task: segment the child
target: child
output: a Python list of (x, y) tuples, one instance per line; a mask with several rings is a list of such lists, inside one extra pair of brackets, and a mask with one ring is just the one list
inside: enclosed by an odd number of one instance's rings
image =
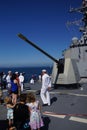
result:
[(14, 123), (14, 127), (15, 126), (17, 130), (26, 130), (24, 129), (29, 130), (29, 126), (30, 128), (29, 124), (29, 120), (30, 114), (29, 113), (28, 106), (24, 103), (26, 103), (26, 93), (25, 95), (24, 93), (20, 95), (20, 101), (17, 103), (16, 104), (14, 108), (13, 114), (14, 116), (14, 121), (13, 119)]
[(26, 105), (29, 107), (30, 115), (30, 124), (31, 130), (34, 130), (32, 129), (36, 130), (36, 129), (40, 130), (40, 127), (44, 126), (43, 125), (43, 121), (41, 117), (40, 106), (39, 101), (35, 99), (35, 97), (33, 93), (29, 93), (27, 96), (27, 101)]
[(4, 102), (6, 103), (7, 111), (7, 118), (9, 122), (9, 126), (10, 128), (13, 124), (13, 112), (14, 104), (13, 106), (11, 97), (7, 97), (9, 96), (5, 97)]

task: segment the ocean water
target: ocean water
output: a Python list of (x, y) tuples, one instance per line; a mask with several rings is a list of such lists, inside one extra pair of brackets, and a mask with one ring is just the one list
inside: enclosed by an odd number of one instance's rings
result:
[(38, 77), (41, 73), (42, 69), (46, 69), (49, 75), (52, 73), (52, 67), (47, 66), (45, 67), (18, 67), (14, 68), (16, 67), (6, 68), (0, 68), (0, 73), (3, 72), (5, 72), (6, 76), (8, 73), (8, 71), (12, 71), (12, 73), (16, 72), (16, 71), (20, 73), (24, 73), (22, 72), (26, 73), (24, 74), (25, 80), (25, 82), (29, 82), (29, 81), (31, 78), (33, 74), (37, 79)]

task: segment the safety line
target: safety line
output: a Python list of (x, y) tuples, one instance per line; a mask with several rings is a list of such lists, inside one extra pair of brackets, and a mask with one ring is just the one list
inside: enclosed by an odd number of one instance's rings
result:
[(62, 95), (62, 94), (75, 96), (87, 97), (87, 95), (85, 94), (78, 94), (66, 92), (50, 92), (50, 94), (57, 94), (57, 93)]
[(78, 122), (85, 123), (87, 124), (87, 119), (80, 118), (72, 116), (69, 118), (69, 120)]
[(50, 114), (48, 115), (52, 114), (55, 115), (59, 115), (72, 116), (87, 116), (87, 114), (72, 114), (62, 113), (58, 113), (45, 111), (45, 112), (42, 113), (45, 114)]

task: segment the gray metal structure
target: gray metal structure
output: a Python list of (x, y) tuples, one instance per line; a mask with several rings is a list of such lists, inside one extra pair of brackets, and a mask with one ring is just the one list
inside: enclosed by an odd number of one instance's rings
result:
[(87, 0), (83, 0), (82, 3), (81, 7), (79, 8), (74, 9), (70, 9), (70, 12), (79, 12), (83, 14), (82, 23), (83, 21), (84, 25), (83, 27), (80, 27), (80, 31), (82, 32), (82, 35), (80, 39), (79, 39), (76, 37), (72, 38), (72, 42), (69, 48), (64, 51), (63, 54), (64, 57), (59, 59), (56, 59), (50, 55), (42, 49), (32, 42), (26, 38), (23, 34), (19, 33), (18, 35), (21, 39), (25, 41), (31, 45), (42, 53), (46, 55), (48, 57), (54, 61), (54, 63), (52, 73), (52, 82), (55, 86), (58, 85), (74, 85), (78, 86), (80, 79), (81, 78), (87, 77)]

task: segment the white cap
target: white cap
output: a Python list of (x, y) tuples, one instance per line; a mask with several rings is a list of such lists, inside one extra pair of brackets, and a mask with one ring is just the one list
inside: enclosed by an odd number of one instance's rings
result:
[(44, 70), (43, 68), (42, 72), (46, 72), (45, 68)]
[(15, 72), (15, 74), (18, 74), (18, 72)]
[(8, 71), (8, 73), (11, 73), (11, 71)]

